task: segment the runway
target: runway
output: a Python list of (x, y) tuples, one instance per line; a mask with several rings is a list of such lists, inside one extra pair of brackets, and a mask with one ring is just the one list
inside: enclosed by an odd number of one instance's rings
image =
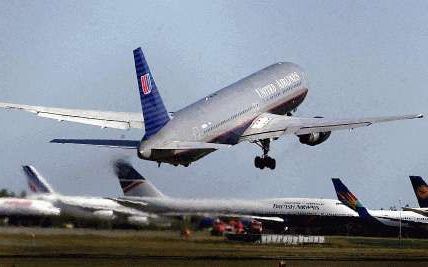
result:
[(340, 266), (345, 262), (350, 266), (354, 264), (380, 267), (404, 263), (408, 266), (425, 266), (428, 262), (428, 240), (405, 239), (401, 241), (397, 239), (378, 238), (326, 237), (328, 243), (321, 245), (307, 245), (291, 246), (228, 242), (221, 237), (212, 237), (206, 232), (193, 233), (189, 239), (183, 239), (178, 232), (168, 231), (98, 230), (76, 229), (56, 229), (0, 227), (0, 266), (46, 266), (46, 264), (61, 266), (77, 265), (82, 266), (126, 266), (145, 265), (170, 266), (277, 266), (280, 261), (286, 262), (288, 266), (308, 266), (316, 261), (325, 266)]

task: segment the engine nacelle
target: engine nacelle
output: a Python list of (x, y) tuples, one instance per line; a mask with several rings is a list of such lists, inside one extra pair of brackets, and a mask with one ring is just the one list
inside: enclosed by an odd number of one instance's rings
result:
[(103, 220), (113, 220), (117, 217), (113, 214), (115, 213), (111, 210), (98, 210), (93, 212), (93, 216), (98, 219)]
[(311, 146), (315, 146), (320, 144), (324, 142), (330, 137), (331, 133), (331, 131), (327, 131), (329, 132), (320, 132), (307, 134), (298, 136), (299, 138), (300, 143), (305, 144)]
[(149, 224), (149, 218), (146, 216), (131, 216), (127, 218), (128, 222), (129, 223), (133, 225), (140, 226), (145, 226)]

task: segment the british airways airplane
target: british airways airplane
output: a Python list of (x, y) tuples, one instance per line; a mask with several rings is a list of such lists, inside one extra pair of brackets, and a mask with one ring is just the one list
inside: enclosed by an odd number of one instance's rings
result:
[(55, 108), (4, 103), (0, 103), (0, 107), (27, 111), (46, 118), (120, 129), (145, 128), (145, 134), (141, 140), (54, 139), (52, 143), (67, 143), (136, 149), (141, 159), (162, 163), (187, 166), (212, 152), (232, 146), (244, 141), (256, 144), (262, 149), (262, 155), (255, 158), (254, 163), (257, 168), (266, 168), (275, 169), (277, 161), (269, 156), (271, 141), (285, 135), (296, 135), (301, 143), (312, 146), (319, 145), (328, 139), (332, 131), (357, 128), (383, 122), (408, 119), (423, 118), (423, 114), (413, 115), (350, 119), (328, 119), (321, 117), (297, 118), (292, 114), (304, 100), (309, 91), (307, 75), (302, 68), (293, 63), (281, 62), (269, 66), (203, 98), (196, 102), (170, 115), (163, 102), (151, 72), (141, 49), (133, 50), (142, 109), (142, 115), (138, 113), (112, 112)]
[(294, 228), (307, 226), (316, 227), (320, 227), (326, 229), (332, 226), (336, 230), (345, 225), (359, 222), (359, 218), (357, 213), (337, 200), (331, 199), (309, 198), (278, 198), (254, 200), (232, 199), (194, 199), (174, 198), (165, 195), (156, 188), (150, 181), (146, 179), (128, 163), (123, 161), (118, 161), (115, 165), (115, 172), (125, 196), (113, 199), (125, 207), (131, 207), (152, 214), (156, 214), (162, 217), (168, 218), (180, 216), (214, 216), (226, 218), (240, 218), (260, 221), (276, 226), (281, 225)]

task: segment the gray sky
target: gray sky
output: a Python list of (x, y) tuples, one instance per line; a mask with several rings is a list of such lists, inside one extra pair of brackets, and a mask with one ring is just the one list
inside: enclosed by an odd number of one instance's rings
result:
[[(304, 67), (310, 77), (311, 91), (296, 115), (303, 116), (347, 117), (427, 113), (428, 27), (428, 1), (253, 1), (181, 1), (0, 1), (0, 101), (61, 107), (123, 111), (140, 111), (132, 52), (135, 47), (142, 46), (167, 108), (172, 112), (264, 67), (278, 61), (292, 61)], [(165, 193), (171, 196), (260, 198), (293, 196), (335, 198), (331, 177), (342, 177), (346, 183), (368, 207), (375, 208), (398, 205), (398, 199), (413, 205), (417, 205), (408, 178), (409, 173), (428, 177), (427, 120), (400, 122), (374, 126), (349, 132), (335, 132), (326, 143), (316, 147), (301, 146), (295, 137), (284, 138), (274, 143), (272, 154), (277, 160), (277, 170), (260, 170), (253, 168), (253, 157), (261, 153), (256, 146), (244, 143), (227, 150), (214, 153), (188, 168), (163, 165), (159, 170), (155, 163), (137, 160), (136, 153), (90, 147), (48, 144), (52, 138), (119, 138), (140, 139), (144, 132), (106, 129), (42, 119), (26, 113), (0, 111), (1, 134), (0, 151), (1, 186), (16, 190), (25, 189), (24, 177), (20, 168), (20, 164), (34, 164), (49, 180), (56, 190), (66, 194), (113, 196), (121, 193), (111, 169), (110, 161), (127, 155), (137, 168)]]

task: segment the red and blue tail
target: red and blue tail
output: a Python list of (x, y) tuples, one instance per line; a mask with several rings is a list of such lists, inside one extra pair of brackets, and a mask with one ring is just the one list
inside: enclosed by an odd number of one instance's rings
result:
[(165, 197), (151, 182), (147, 180), (128, 162), (121, 160), (117, 160), (114, 165), (115, 169), (115, 173), (120, 183), (122, 189), (125, 196), (136, 197), (156, 197), (154, 198)]
[(139, 92), (141, 101), (144, 120), (145, 128), (145, 134), (142, 140), (146, 140), (159, 131), (170, 119), (167, 111), (162, 100), (152, 75), (141, 48), (138, 48), (133, 51), (136, 71), (137, 79), (139, 88)]
[(33, 193), (40, 194), (51, 194), (55, 193), (54, 191), (41, 174), (38, 173), (36, 169), (32, 166), (22, 166), (24, 173), (26, 174), (28, 187)]

